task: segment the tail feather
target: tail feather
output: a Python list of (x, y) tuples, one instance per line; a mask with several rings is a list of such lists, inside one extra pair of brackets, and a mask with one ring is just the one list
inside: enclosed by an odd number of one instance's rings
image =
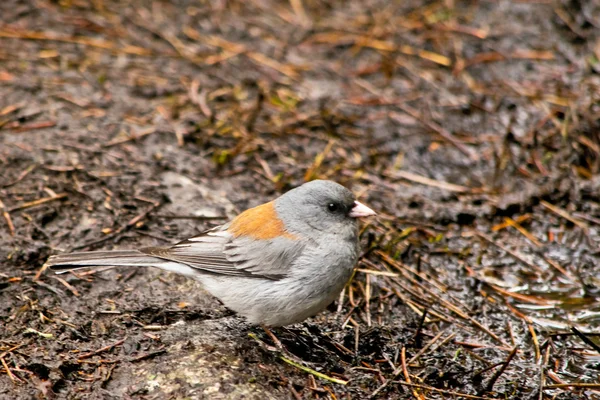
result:
[(144, 254), (136, 250), (116, 250), (114, 251), (104, 251), (78, 252), (51, 256), (46, 263), (52, 270), (66, 272), (64, 271), (86, 267), (109, 266), (136, 266), (159, 267), (164, 264), (164, 260)]
[(67, 272), (71, 270), (82, 268), (103, 266), (148, 267), (152, 267), (198, 279), (199, 275), (197, 271), (189, 266), (184, 264), (148, 255), (136, 250), (115, 250), (111, 251), (102, 251), (78, 252), (51, 256), (46, 263), (55, 273), (59, 274)]

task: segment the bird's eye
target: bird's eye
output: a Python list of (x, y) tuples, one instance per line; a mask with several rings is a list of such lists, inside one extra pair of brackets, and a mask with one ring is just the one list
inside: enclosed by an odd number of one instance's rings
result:
[(328, 209), (330, 212), (334, 212), (338, 210), (338, 208), (339, 208), (337, 204), (333, 203), (329, 203), (328, 205)]

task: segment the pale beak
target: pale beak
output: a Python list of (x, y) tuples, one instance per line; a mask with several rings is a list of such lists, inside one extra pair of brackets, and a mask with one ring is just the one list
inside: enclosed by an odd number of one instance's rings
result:
[(361, 203), (355, 200), (353, 208), (350, 211), (348, 215), (351, 217), (356, 218), (372, 216), (376, 215), (376, 214), (373, 210)]

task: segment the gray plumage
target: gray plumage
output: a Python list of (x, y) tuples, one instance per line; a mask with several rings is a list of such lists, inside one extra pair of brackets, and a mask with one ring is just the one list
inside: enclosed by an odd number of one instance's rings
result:
[[(52, 256), (46, 264), (60, 273), (70, 269), (95, 266), (154, 267), (188, 276), (201, 282), (206, 290), (218, 298), (228, 307), (246, 317), (250, 322), (270, 326), (281, 326), (301, 321), (319, 312), (335, 299), (351, 276), (359, 252), (357, 216), (373, 215), (372, 210), (357, 202), (351, 192), (339, 184), (329, 181), (312, 181), (288, 192), (272, 202), (247, 211), (231, 222), (169, 247), (154, 247), (131, 250), (81, 252)], [(260, 222), (247, 234), (241, 234), (239, 221), (252, 221), (253, 216), (272, 219)], [(282, 232), (276, 236), (270, 237), (281, 224)]]

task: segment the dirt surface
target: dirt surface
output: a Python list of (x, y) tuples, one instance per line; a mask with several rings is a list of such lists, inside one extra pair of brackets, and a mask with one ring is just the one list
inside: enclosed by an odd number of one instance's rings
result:
[[(595, 1), (402, 1), (158, 1), (0, 1), (0, 399), (183, 399), (222, 398), (441, 399), (445, 398), (600, 399), (600, 235), (600, 6)], [(159, 271), (112, 269), (55, 276), (41, 267), (49, 255), (63, 251), (165, 245), (190, 236), (313, 178), (333, 179), (347, 185), (380, 214), (362, 229), (364, 253), (353, 281), (337, 304), (306, 322), (275, 332), (286, 349), (281, 354), (266, 334), (232, 314), (188, 279)]]

